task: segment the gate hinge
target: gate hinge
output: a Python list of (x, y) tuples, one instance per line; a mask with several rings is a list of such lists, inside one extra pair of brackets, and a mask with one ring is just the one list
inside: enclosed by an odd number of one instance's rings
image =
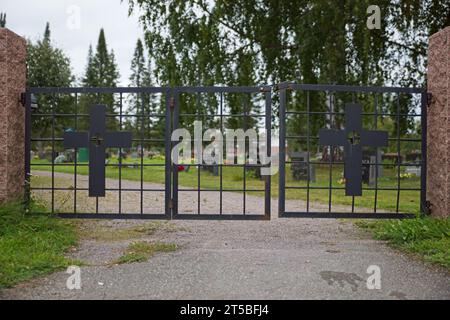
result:
[(19, 101), (22, 105), (24, 108), (26, 105), (26, 93), (24, 92), (20, 94), (20, 99)]
[(430, 107), (432, 102), (432, 97), (433, 99), (432, 93), (427, 93), (427, 107)]
[(175, 105), (175, 100), (173, 97), (171, 98), (170, 99), (169, 105), (171, 109), (174, 109)]
[(431, 209), (433, 205), (432, 204), (430, 201), (425, 201), (424, 205), (422, 210), (424, 215), (431, 215)]

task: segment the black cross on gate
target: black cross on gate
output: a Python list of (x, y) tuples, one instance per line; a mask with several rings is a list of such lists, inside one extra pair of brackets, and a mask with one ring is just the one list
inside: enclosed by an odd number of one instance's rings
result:
[(89, 197), (105, 197), (105, 162), (106, 158), (105, 154), (106, 148), (130, 148), (132, 145), (132, 132), (106, 132), (106, 105), (94, 105), (90, 107), (90, 127), (89, 132), (64, 132), (64, 148), (88, 148), (89, 152)]
[(346, 196), (362, 196), (362, 146), (379, 147), (388, 147), (388, 132), (382, 131), (368, 131), (362, 129), (362, 107), (358, 104), (345, 104), (345, 118), (346, 126), (345, 130), (335, 130), (321, 129), (319, 132), (319, 144), (330, 146), (344, 146), (344, 173), (346, 184)]

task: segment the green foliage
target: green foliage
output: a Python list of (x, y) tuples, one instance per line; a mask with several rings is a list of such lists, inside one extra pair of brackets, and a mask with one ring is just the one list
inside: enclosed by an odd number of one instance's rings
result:
[(427, 261), (435, 263), (450, 269), (450, 219), (416, 218), (418, 219), (374, 222), (360, 222), (357, 224), (361, 227), (372, 230), (376, 239), (385, 240), (397, 247), (406, 251), (420, 255)]
[[(51, 43), (49, 22), (46, 25), (43, 39), (39, 40), (35, 43), (28, 41), (27, 46), (27, 86), (32, 87), (70, 87), (74, 80), (69, 59), (61, 49), (57, 48)], [(50, 114), (53, 110), (56, 112), (68, 112), (73, 101), (73, 98), (69, 96), (45, 95), (38, 95), (39, 114), (45, 113)], [(34, 137), (49, 137), (52, 125), (52, 121), (50, 117), (33, 117), (32, 129)], [(65, 119), (60, 119), (55, 130), (57, 134), (65, 130), (69, 120)]]
[[(164, 118), (160, 117), (151, 117), (149, 114), (164, 113), (165, 107), (165, 102), (164, 97), (146, 93), (142, 93), (138, 94), (132, 94), (128, 96), (128, 114), (133, 114), (146, 115), (143, 117), (127, 117), (125, 125), (126, 130), (134, 132), (136, 137), (150, 138), (152, 136), (164, 136)], [(144, 47), (142, 41), (138, 39), (131, 64), (130, 87), (148, 87), (152, 86), (151, 65), (147, 60), (145, 56)]]
[(400, 245), (406, 242), (410, 242), (434, 239), (446, 238), (450, 238), (450, 219), (444, 220), (426, 218), (422, 219), (417, 219), (397, 221), (392, 221), (384, 222), (381, 227), (377, 230), (376, 235), (378, 239), (384, 240), (388, 240), (394, 244)]
[[(139, 9), (145, 30), (145, 39), (150, 57), (154, 63), (156, 81), (162, 85), (249, 85), (287, 81), (316, 84), (381, 85), (424, 86), (427, 42), (429, 35), (450, 24), (450, 5), (449, 1), (429, 0), (374, 0), (289, 0), (285, 1), (259, 0), (240, 1), (172, 0), (162, 2), (155, 0), (129, 0), (130, 12)], [(381, 30), (371, 30), (367, 28), (368, 8), (371, 4), (381, 7)], [(394, 113), (398, 107), (392, 97), (381, 97), (379, 103), (380, 111)], [(234, 100), (226, 95), (225, 102), (234, 112), (242, 112), (250, 101)], [(325, 111), (328, 97), (316, 96), (311, 96), (312, 111)], [(399, 104), (401, 114), (416, 108), (409, 97), (401, 96)], [(400, 117), (400, 134), (406, 134), (409, 129), (414, 129), (412, 118)], [(352, 97), (336, 97), (335, 113), (342, 111), (345, 102), (350, 102)], [(296, 134), (305, 129), (305, 121), (291, 121), (291, 131)], [(187, 112), (196, 110), (196, 103), (187, 99), (181, 101), (182, 108)], [(312, 122), (311, 132), (315, 134), (326, 123), (323, 117)], [(305, 105), (306, 97), (298, 96), (292, 105), (295, 111)], [(241, 127), (240, 119), (230, 119), (227, 125), (232, 128)], [(373, 97), (356, 97), (360, 103), (373, 104)], [(202, 101), (202, 107), (209, 108), (217, 101)], [(293, 148), (305, 149), (304, 144)], [(343, 124), (336, 123), (337, 129)]]
[(6, 26), (6, 13), (0, 13), (0, 26), (1, 28), (5, 28)]
[(40, 208), (33, 203), (31, 207), (31, 213), (25, 214), (23, 204), (16, 203), (0, 206), (0, 288), (8, 287), (25, 280), (38, 276), (47, 274), (63, 268), (74, 263), (63, 256), (67, 249), (68, 249), (76, 244), (76, 235), (73, 225), (67, 222), (59, 220), (47, 215), (33, 215), (32, 212), (37, 211), (44, 212), (45, 208)]
[[(120, 76), (113, 49), (109, 52), (103, 28), (100, 31), (95, 53), (93, 51), (92, 46), (89, 47), (86, 70), (81, 82), (84, 87), (117, 87), (118, 80)], [(80, 112), (85, 113), (89, 113), (89, 107), (93, 104), (103, 104), (107, 106), (107, 113), (111, 114), (116, 112), (117, 109), (115, 96), (111, 94), (88, 94), (80, 96)], [(116, 130), (118, 121), (114, 119), (114, 121), (110, 121), (107, 126), (110, 129)], [(89, 126), (85, 120), (80, 125), (81, 128), (86, 128)]]
[(82, 80), (82, 84), (87, 87), (116, 87), (119, 76), (118, 68), (115, 60), (114, 51), (108, 51), (105, 34), (103, 29), (101, 28), (95, 54), (92, 51), (92, 47), (90, 47), (88, 55), (88, 63), (85, 76)]
[[(338, 2), (329, 0), (314, 0), (266, 1), (252, 0), (243, 2), (219, 0), (215, 1), (195, 0), (186, 1), (174, 0), (163, 2), (152, 0), (129, 0), (130, 10), (141, 9), (149, 52), (155, 61), (158, 79), (163, 83), (175, 84), (210, 83), (236, 84), (247, 77), (240, 72), (242, 61), (249, 61), (254, 79), (247, 79), (248, 82), (271, 83), (295, 79), (306, 83), (375, 84), (390, 80), (397, 84), (408, 82), (423, 83), (424, 62), (426, 51), (426, 37), (450, 23), (450, 5), (446, 2), (432, 0), (418, 1), (412, 0), (378, 1), (344, 0)], [(369, 30), (366, 24), (368, 16), (367, 9), (370, 5), (377, 5), (381, 7), (382, 30)], [(410, 71), (418, 70), (420, 77), (410, 76), (403, 67)]]

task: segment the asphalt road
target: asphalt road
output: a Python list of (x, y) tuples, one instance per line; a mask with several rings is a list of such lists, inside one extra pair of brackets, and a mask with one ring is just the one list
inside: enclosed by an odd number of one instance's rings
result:
[[(369, 235), (355, 227), (349, 222), (335, 220), (275, 219), (269, 222), (213, 221), (175, 221), (169, 231), (160, 230), (143, 240), (177, 243), (181, 249), (170, 253), (159, 253), (147, 262), (112, 266), (107, 263), (119, 256), (131, 240), (110, 242), (84, 241), (79, 249), (71, 255), (92, 265), (81, 268), (81, 290), (67, 290), (66, 285), (68, 274), (61, 272), (23, 284), (0, 293), (0, 299), (225, 299), (450, 299), (450, 277), (448, 273), (392, 250), (383, 243), (372, 240)], [(381, 273), (381, 289), (368, 290), (367, 286), (368, 266), (379, 266)], [(98, 224), (120, 229), (139, 222), (102, 221)]]

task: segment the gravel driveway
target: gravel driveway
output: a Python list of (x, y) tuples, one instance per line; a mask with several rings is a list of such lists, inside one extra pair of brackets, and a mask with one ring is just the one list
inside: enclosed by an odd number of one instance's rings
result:
[[(237, 299), (450, 299), (450, 275), (446, 272), (423, 263), (389, 248), (384, 243), (373, 240), (363, 231), (354, 227), (351, 222), (337, 220), (281, 219), (275, 217), (270, 221), (169, 221), (170, 228), (164, 228), (139, 240), (176, 243), (180, 249), (174, 252), (157, 254), (147, 262), (118, 265), (108, 263), (119, 256), (132, 239), (120, 241), (104, 241), (84, 240), (77, 251), (70, 253), (72, 257), (85, 261), (89, 266), (82, 267), (82, 290), (70, 290), (66, 288), (67, 273), (61, 272), (23, 284), (0, 293), (1, 299)], [(145, 223), (138, 221), (87, 221), (91, 228), (114, 228), (118, 230)], [(377, 265), (381, 271), (381, 290), (369, 290), (366, 285), (368, 266)], [(249, 197), (250, 205), (261, 208), (262, 198)], [(231, 204), (238, 199), (239, 195), (233, 195), (226, 200)], [(273, 203), (272, 212), (276, 212), (276, 203)], [(58, 174), (58, 178), (65, 179), (64, 175)], [(129, 184), (140, 184), (137, 182), (125, 182)], [(300, 201), (291, 205), (301, 205)]]

